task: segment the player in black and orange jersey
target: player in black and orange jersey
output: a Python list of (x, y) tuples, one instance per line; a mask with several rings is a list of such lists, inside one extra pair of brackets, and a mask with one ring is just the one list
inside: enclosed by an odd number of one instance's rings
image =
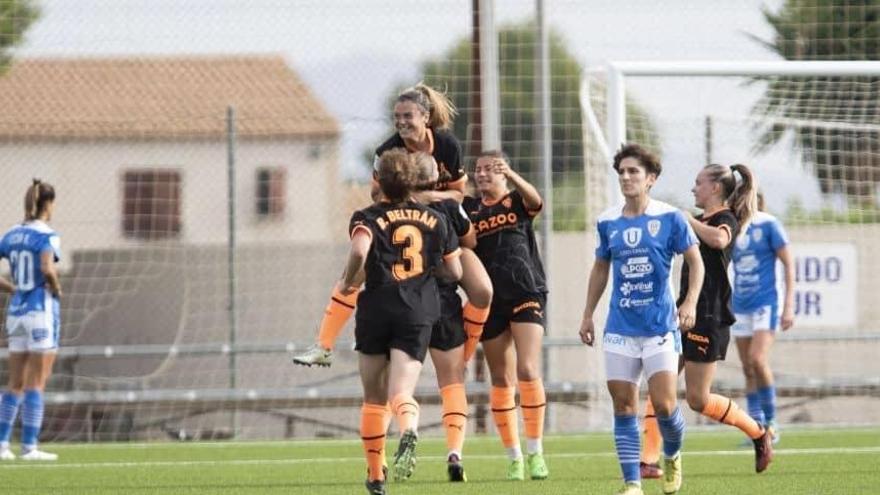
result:
[[(418, 84), (399, 93), (393, 108), (393, 117), (396, 133), (376, 149), (371, 196), (376, 201), (379, 196), (379, 186), (377, 180), (377, 166), (380, 155), (390, 149), (403, 148), (412, 153), (419, 152), (429, 153), (436, 161), (438, 169), (438, 180), (432, 190), (419, 192), (419, 197), (425, 203), (451, 198), (461, 203), (468, 178), (463, 170), (461, 146), (449, 129), (456, 112), (453, 104), (445, 95), (423, 84)], [(311, 348), (293, 358), (294, 363), (309, 366), (330, 366), (332, 362), (332, 350), (343, 328), (355, 309), (357, 293), (345, 295), (334, 288), (320, 324), (317, 341)], [(475, 317), (483, 313), (483, 309), (487, 308), (491, 297), (491, 291), (474, 280), (473, 290), (469, 292), (469, 301), (473, 307), (470, 311)], [(469, 263), (465, 255), (465, 267)]]
[[(685, 213), (689, 223), (700, 240), (700, 253), (705, 269), (705, 278), (699, 295), (696, 318), (693, 328), (682, 334), (683, 347), (682, 356), (686, 387), (686, 397), (691, 410), (739, 429), (753, 440), (755, 451), (755, 468), (759, 473), (765, 470), (772, 459), (771, 435), (731, 399), (711, 392), (718, 361), (725, 359), (730, 337), (730, 327), (735, 321), (731, 306), (731, 288), (728, 278), (728, 271), (733, 246), (739, 233), (750, 224), (757, 208), (757, 190), (750, 168), (740, 164), (730, 166), (711, 164), (703, 168), (697, 175), (693, 189), (696, 207), (703, 210), (697, 218)], [(680, 294), (687, 293), (689, 266), (685, 261), (682, 271)], [(651, 434), (651, 426), (645, 429), (647, 436)], [(646, 447), (657, 442), (646, 441)], [(735, 173), (740, 174), (741, 180), (736, 180)]]
[(384, 200), (354, 213), (350, 222), (351, 248), (342, 281), (344, 294), (356, 292), (355, 284), (365, 274), (365, 289), (359, 294), (355, 333), (364, 398), (361, 419), (361, 434), (368, 465), (367, 490), (372, 494), (385, 494), (384, 452), (387, 406), (396, 418), (401, 435), (393, 466), (395, 478), (405, 479), (412, 475), (415, 464), (419, 407), (413, 396), (431, 335), (432, 326), (440, 316), (440, 302), (436, 276), (456, 280), (462, 276), (457, 236), (449, 230), (447, 219), (436, 211), (415, 201), (412, 196), (419, 179), (412, 157), (403, 150), (390, 150), (380, 157), (378, 179)]
[[(540, 371), (541, 349), (544, 330), (544, 311), (547, 289), (542, 263), (539, 257), (532, 221), (542, 208), (543, 202), (536, 189), (512, 169), (506, 156), (500, 152), (484, 152), (476, 161), (475, 178), (480, 198), (466, 197), (463, 204), (477, 230), (476, 253), (486, 268), (493, 283), (494, 291), (489, 317), (484, 327), (482, 342), (492, 381), (490, 401), (494, 419), (511, 462), (508, 472), (508, 479), (524, 480), (527, 463), (531, 479), (546, 479), (548, 472), (542, 450), (543, 425), (546, 400)], [(524, 463), (518, 435), (514, 384), (518, 381), (526, 431), (527, 459)], [(508, 191), (508, 184), (516, 187), (515, 191)]]
[[(459, 203), (451, 199), (429, 203), (430, 207), (443, 213), (449, 220), (451, 228), (459, 237), (463, 274), (460, 283), (470, 299), (463, 309), (462, 301), (457, 292), (458, 283), (438, 281), (441, 299), (441, 318), (434, 325), (429, 346), (432, 361), (436, 371), (442, 406), (442, 422), (446, 431), (447, 449), (447, 472), (450, 481), (467, 481), (461, 461), (468, 416), (468, 406), (464, 382), (466, 363), (475, 352), (489, 309), (491, 298), (491, 281), (482, 264), (471, 249), (476, 245), (475, 231), (467, 215)], [(420, 174), (421, 190), (432, 190), (437, 177), (437, 167), (432, 155), (420, 152), (412, 155)], [(474, 293), (482, 299), (481, 308), (473, 304)]]

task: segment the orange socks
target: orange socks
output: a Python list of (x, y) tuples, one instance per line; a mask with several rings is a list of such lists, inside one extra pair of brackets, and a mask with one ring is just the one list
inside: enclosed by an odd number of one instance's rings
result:
[(641, 462), (649, 464), (655, 464), (659, 462), (662, 439), (653, 405), (649, 397), (646, 406), (643, 424), (644, 444), (641, 456)]
[(479, 342), (483, 329), (485, 323), (489, 315), (490, 308), (479, 308), (468, 302), (463, 306), (463, 313), (464, 327), (467, 337), (464, 347), (464, 359), (466, 363), (473, 355)]
[(526, 438), (528, 443), (534, 440), (540, 440), (543, 435), (543, 430), (546, 405), (546, 399), (542, 378), (531, 381), (519, 381), (520, 399), (525, 429)]
[(515, 398), (515, 387), (500, 387), (492, 386), (490, 393), (490, 404), (495, 424), (504, 446), (509, 449), (515, 448), (519, 449), (519, 439)]
[(715, 394), (710, 394), (709, 401), (702, 412), (702, 414), (718, 421), (738, 428), (753, 439), (759, 438), (763, 433), (762, 427), (733, 401), (729, 398)]
[(334, 287), (330, 300), (325, 309), (325, 313), (320, 325), (318, 340), (319, 344), (325, 349), (333, 349), (336, 341), (345, 324), (351, 316), (355, 309), (359, 291), (356, 291), (346, 296), (340, 293), (337, 287)]
[(419, 418), (419, 406), (413, 397), (405, 394), (399, 394), (391, 399), (391, 412), (397, 420), (398, 427), (401, 434), (410, 429), (417, 430)]
[(374, 404), (364, 403), (361, 410), (361, 419), (360, 432), (369, 471), (369, 480), (380, 480), (384, 479), (383, 468), (385, 457), (386, 428), (387, 424), (385, 419), (387, 410), (387, 406)]
[(468, 410), (467, 399), (464, 384), (451, 384), (440, 389), (442, 404), (442, 422), (446, 432), (447, 449), (449, 453), (457, 453), (460, 459), (462, 456), (462, 451), (465, 437), (468, 414)]

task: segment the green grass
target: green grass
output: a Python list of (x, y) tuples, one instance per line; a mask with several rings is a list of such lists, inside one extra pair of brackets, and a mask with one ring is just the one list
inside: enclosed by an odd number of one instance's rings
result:
[[(192, 443), (45, 445), (45, 449), (61, 455), (59, 463), (34, 465), (17, 461), (0, 465), (0, 475), (5, 493), (99, 494), (182, 494), (205, 493), (230, 494), (362, 494), (365, 469), (359, 442), (353, 441), (305, 441), (246, 443)], [(684, 494), (880, 494), (880, 429), (785, 430), (775, 461), (764, 475), (754, 474), (752, 451), (736, 448), (742, 436), (729, 430), (688, 432), (684, 454)], [(546, 481), (505, 482), (506, 463), (497, 437), (476, 437), (468, 440), (464, 459), (470, 483), (451, 485), (445, 481), (444, 443), (440, 438), (422, 439), (419, 448), (419, 465), (413, 479), (403, 483), (389, 483), (389, 494), (612, 494), (621, 484), (610, 433), (547, 438), (544, 444), (552, 477)], [(661, 494), (660, 482), (649, 480), (643, 484), (647, 494)], [(387, 450), (394, 452), (396, 441)]]

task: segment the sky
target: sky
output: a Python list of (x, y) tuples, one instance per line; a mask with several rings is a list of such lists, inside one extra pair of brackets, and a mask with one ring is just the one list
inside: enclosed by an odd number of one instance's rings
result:
[[(284, 56), (344, 127), (342, 170), (345, 177), (363, 177), (362, 151), (380, 143), (388, 129), (387, 97), (396, 86), (417, 81), (420, 62), (441, 55), (460, 38), (470, 36), (470, 0), (41, 0), (42, 14), (15, 55), (29, 57), (60, 56), (70, 57), (123, 55), (276, 53)], [(772, 35), (761, 14), (761, 6), (777, 9), (782, 0), (581, 0), (545, 0), (549, 23), (585, 68), (614, 60), (774, 60), (775, 56), (748, 37), (747, 32), (767, 40)], [(744, 117), (761, 92), (759, 87), (744, 87), (740, 80), (631, 79), (629, 89), (659, 122), (667, 171), (657, 187), (657, 194), (690, 204), (689, 187), (703, 160), (703, 119), (710, 114), (717, 121), (713, 160), (723, 163), (747, 162), (757, 170), (765, 189), (786, 191), (770, 199), (771, 209), (782, 210), (790, 197), (797, 196), (807, 205), (819, 204), (818, 186), (794, 155), (782, 147), (769, 154), (753, 156)], [(535, 0), (496, 0), (495, 9), (498, 24), (524, 21), (534, 14)]]

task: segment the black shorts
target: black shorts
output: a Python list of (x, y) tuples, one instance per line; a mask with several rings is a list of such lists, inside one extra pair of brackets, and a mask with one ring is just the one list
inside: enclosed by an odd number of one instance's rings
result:
[(463, 317), (461, 310), (451, 314), (445, 313), (438, 322), (433, 325), (429, 345), (430, 348), (445, 351), (451, 350), (464, 344), (467, 338), (465, 333)]
[(682, 354), (686, 361), (699, 362), (713, 362), (725, 360), (730, 337), (730, 328), (726, 326), (722, 326), (709, 329), (695, 328), (687, 332), (682, 332), (683, 351)]
[(379, 319), (356, 318), (355, 335), (356, 342), (355, 350), (368, 355), (381, 355), (390, 356), (391, 348), (400, 350), (417, 360), (423, 363), (426, 356), (429, 341), (432, 335), (432, 325), (428, 323), (408, 322), (391, 317)]
[(493, 300), (490, 308), (490, 312), (481, 337), (481, 341), (491, 340), (509, 329), (511, 322), (530, 323), (535, 323), (544, 327), (544, 311), (546, 304), (546, 294), (533, 294), (513, 300)]

